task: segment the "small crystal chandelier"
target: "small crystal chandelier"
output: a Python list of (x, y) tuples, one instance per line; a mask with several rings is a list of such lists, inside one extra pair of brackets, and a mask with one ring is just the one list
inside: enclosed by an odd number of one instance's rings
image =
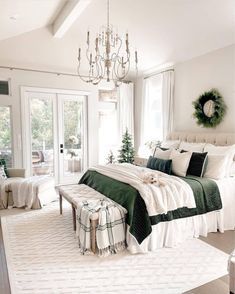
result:
[[(106, 79), (107, 83), (112, 79), (117, 87), (126, 77), (130, 68), (130, 53), (129, 46), (128, 33), (126, 33), (125, 46), (125, 52), (121, 53), (123, 42), (119, 35), (113, 31), (113, 27), (110, 23), (109, 18), (110, 11), (109, 0), (107, 0), (107, 25), (102, 27), (101, 32), (97, 36), (94, 43), (95, 47), (95, 54), (92, 54), (90, 47), (90, 31), (87, 32), (87, 42), (86, 57), (89, 67), (88, 76), (84, 77), (80, 72), (81, 58), (81, 48), (78, 49), (78, 75), (83, 81), (97, 85), (102, 79)], [(138, 62), (137, 51), (135, 51), (135, 57), (136, 73), (137, 71), (137, 64)]]

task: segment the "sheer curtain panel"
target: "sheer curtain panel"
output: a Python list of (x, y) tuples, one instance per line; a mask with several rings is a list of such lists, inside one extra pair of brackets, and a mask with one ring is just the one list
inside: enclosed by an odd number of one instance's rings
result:
[(162, 127), (163, 139), (165, 139), (168, 134), (172, 132), (173, 128), (173, 112), (174, 102), (173, 98), (174, 84), (174, 73), (173, 69), (168, 71), (162, 73)]
[(118, 119), (119, 131), (120, 143), (122, 139), (123, 135), (126, 129), (126, 127), (134, 140), (134, 110), (133, 83), (122, 83), (119, 88), (118, 110)]

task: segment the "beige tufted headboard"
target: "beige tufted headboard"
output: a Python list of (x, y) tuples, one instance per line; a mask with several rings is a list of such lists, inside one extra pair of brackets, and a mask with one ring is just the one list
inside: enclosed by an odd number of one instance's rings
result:
[(235, 133), (206, 133), (188, 132), (171, 132), (167, 137), (168, 140), (180, 140), (188, 142), (197, 142), (197, 143), (201, 142), (210, 143), (218, 146), (222, 146), (235, 144)]

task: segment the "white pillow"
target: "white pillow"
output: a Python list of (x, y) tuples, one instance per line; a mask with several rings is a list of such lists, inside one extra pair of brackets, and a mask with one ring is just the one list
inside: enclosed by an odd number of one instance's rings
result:
[(192, 152), (187, 152), (181, 153), (178, 151), (174, 149), (172, 149), (170, 157), (171, 160), (172, 158), (172, 170), (175, 175), (181, 176), (185, 177), (186, 175), (189, 164), (192, 154)]
[(164, 140), (161, 144), (161, 147), (166, 148), (173, 148), (177, 149), (179, 147), (180, 141), (181, 140), (166, 140), (165, 142)]
[(192, 143), (181, 141), (180, 146), (179, 144), (179, 149), (182, 150), (196, 152), (203, 152), (204, 148), (206, 144), (207, 143)]
[(224, 178), (226, 175), (227, 159), (226, 155), (208, 155), (208, 160), (206, 168), (204, 175), (204, 177), (209, 178), (216, 179), (216, 180)]
[(160, 159), (168, 160), (170, 158), (171, 150), (171, 149), (164, 151), (159, 148), (156, 148), (154, 155), (154, 157), (156, 157)]
[(205, 149), (204, 147), (204, 152), (208, 152), (208, 155), (222, 155), (226, 156), (226, 162), (227, 160), (226, 168), (226, 172), (225, 176), (229, 176), (229, 172), (231, 168), (233, 161), (233, 159), (235, 155), (235, 145), (225, 146), (217, 146), (210, 144), (206, 144)]

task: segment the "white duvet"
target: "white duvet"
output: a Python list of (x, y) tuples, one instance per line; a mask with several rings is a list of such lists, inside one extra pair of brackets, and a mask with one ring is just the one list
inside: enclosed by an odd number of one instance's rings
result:
[[(114, 164), (106, 166), (99, 165), (90, 169), (96, 171), (106, 176), (110, 177), (114, 179), (128, 184), (138, 190), (146, 205), (149, 216), (151, 216), (166, 213), (169, 211), (175, 210), (182, 207), (195, 208), (196, 206), (194, 197), (193, 192), (189, 185), (184, 181), (180, 178), (157, 171), (151, 170), (147, 168), (135, 166), (131, 164)], [(159, 181), (164, 183), (164, 185), (153, 184), (149, 183), (144, 183), (145, 174), (151, 173), (159, 179)]]

